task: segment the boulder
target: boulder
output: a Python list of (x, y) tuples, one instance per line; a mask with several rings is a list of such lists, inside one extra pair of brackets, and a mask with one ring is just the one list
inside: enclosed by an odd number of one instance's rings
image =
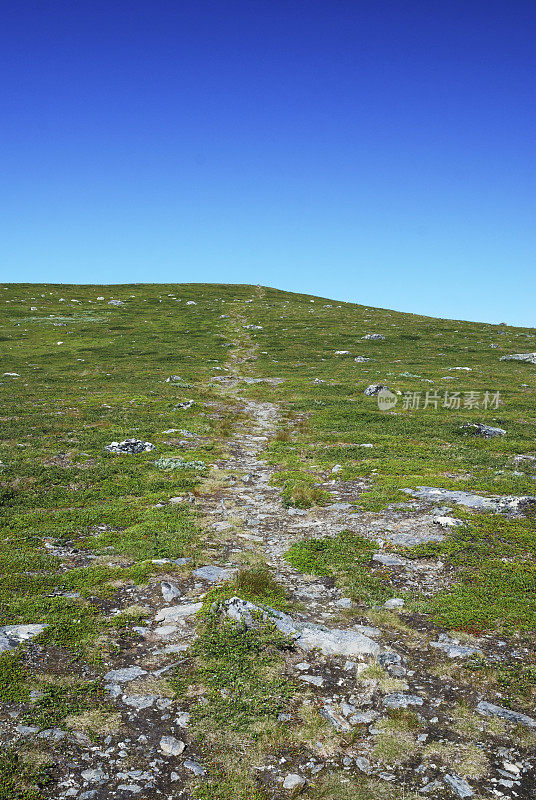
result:
[(506, 355), (500, 358), (500, 361), (519, 361), (534, 364), (536, 364), (536, 353), (534, 352), (532, 353), (526, 353)]
[(143, 441), (135, 438), (131, 438), (120, 442), (114, 441), (103, 449), (116, 454), (138, 454), (144, 452), (149, 452), (155, 449), (155, 447), (152, 443)]
[(466, 423), (461, 426), (461, 431), (467, 434), (481, 436), (485, 438), (493, 438), (505, 435), (506, 431), (502, 428), (494, 427), (481, 423)]

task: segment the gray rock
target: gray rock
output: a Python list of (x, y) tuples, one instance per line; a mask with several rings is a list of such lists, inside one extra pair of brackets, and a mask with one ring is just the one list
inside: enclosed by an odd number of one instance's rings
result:
[(91, 782), (103, 782), (109, 780), (109, 776), (101, 769), (89, 769), (81, 771), (81, 776), (84, 781)]
[(161, 585), (161, 589), (163, 597), (165, 602), (171, 602), (181, 596), (181, 592), (176, 585), (166, 581), (162, 581)]
[(340, 713), (329, 703), (325, 703), (318, 713), (325, 719), (339, 732), (349, 732), (352, 728), (351, 724), (346, 720), (344, 716)]
[(507, 513), (518, 514), (522, 513), (528, 508), (536, 504), (536, 496), (497, 496), (485, 497), (463, 491), (438, 488), (432, 487), (420, 486), (416, 489), (406, 488), (401, 490), (416, 498), (436, 502), (444, 501), (457, 503), (476, 510), (487, 511), (494, 513)]
[(188, 604), (178, 605), (167, 607), (162, 609), (156, 614), (155, 619), (156, 622), (164, 621), (168, 623), (179, 622), (186, 618), (195, 614), (201, 609), (203, 603), (192, 603)]
[(205, 776), (206, 772), (205, 770), (199, 763), (189, 759), (184, 760), (184, 767), (198, 777), (202, 777)]
[(492, 438), (505, 435), (506, 434), (506, 430), (497, 427), (493, 427), (482, 423), (468, 423), (461, 425), (461, 430), (468, 434), (480, 436), (486, 438)]
[(225, 581), (231, 579), (236, 573), (236, 569), (227, 569), (216, 566), (211, 565), (207, 566), (203, 566), (193, 571), (193, 576), (211, 583), (216, 583)]
[(383, 703), (386, 707), (395, 709), (398, 708), (406, 708), (411, 705), (416, 705), (420, 706), (423, 705), (423, 699), (419, 696), (401, 693), (393, 693), (386, 695), (383, 699)]
[(432, 520), (433, 524), (437, 524), (444, 528), (452, 528), (459, 527), (464, 525), (463, 521), (450, 516), (434, 516)]
[(183, 752), (185, 748), (185, 743), (179, 740), (172, 736), (163, 736), (160, 740), (159, 746), (161, 751), (166, 755), (177, 756)]
[(446, 653), (449, 658), (454, 658), (467, 657), (481, 652), (476, 648), (462, 645), (456, 640), (452, 640), (445, 634), (440, 634), (437, 642), (430, 642), (431, 647), (442, 650)]
[(104, 679), (106, 681), (119, 683), (128, 682), (147, 674), (147, 672), (138, 666), (133, 666), (112, 670), (105, 674)]
[(114, 441), (103, 449), (116, 454), (138, 454), (144, 452), (149, 452), (155, 449), (154, 445), (148, 442), (133, 438), (120, 442)]
[(365, 340), (385, 340), (385, 336), (384, 335), (377, 333), (373, 333), (375, 334), (368, 334), (362, 337), (361, 338)]
[(536, 364), (536, 353), (524, 353), (520, 354), (516, 354), (506, 355), (500, 358), (500, 361), (508, 361), (512, 360), (515, 361), (519, 361), (534, 364)]
[(397, 566), (403, 567), (407, 566), (409, 562), (408, 559), (402, 558), (398, 556), (385, 553), (373, 553), (372, 560), (381, 564), (388, 567)]
[(316, 648), (322, 651), (326, 655), (342, 655), (350, 657), (356, 655), (377, 655), (380, 651), (380, 646), (370, 638), (355, 630), (329, 629), (308, 623), (299, 623), (293, 620), (290, 616), (269, 607), (262, 608), (240, 598), (234, 597), (224, 602), (225, 613), (236, 621), (243, 621), (247, 627), (254, 627), (256, 615), (271, 622), (283, 633), (295, 639), (297, 645), (307, 651)]
[(370, 358), (362, 356), (358, 356), (354, 358), (354, 361), (357, 363), (365, 363), (375, 360)]
[(405, 602), (403, 598), (391, 598), (384, 603), (384, 608), (389, 609), (395, 609), (402, 608)]
[(322, 687), (324, 684), (324, 678), (320, 676), (306, 675), (302, 675), (298, 678), (305, 682), (309, 683), (318, 687)]
[(158, 696), (148, 695), (125, 695), (122, 696), (122, 702), (138, 711), (140, 711), (150, 707), (159, 699)]
[(392, 391), (389, 386), (382, 384), (370, 384), (364, 391), (364, 395), (369, 396), (374, 396), (379, 394), (383, 390)]
[(474, 794), (471, 787), (466, 780), (455, 774), (446, 774), (443, 779), (445, 784), (451, 788), (458, 797), (463, 798), (470, 797)]
[(23, 642), (35, 637), (44, 631), (49, 626), (46, 624), (23, 624), (21, 625), (9, 625), (0, 627), (0, 653), (9, 650), (15, 649)]
[(366, 774), (370, 774), (372, 770), (372, 766), (370, 761), (364, 757), (356, 757), (355, 762), (358, 769)]
[(283, 788), (289, 790), (293, 790), (299, 787), (304, 786), (306, 782), (304, 778), (297, 774), (288, 774), (285, 778), (283, 782)]
[(511, 722), (520, 724), (530, 728), (536, 728), (536, 720), (522, 713), (516, 712), (484, 701), (480, 701), (477, 706), (477, 711), (486, 716), (495, 716)]

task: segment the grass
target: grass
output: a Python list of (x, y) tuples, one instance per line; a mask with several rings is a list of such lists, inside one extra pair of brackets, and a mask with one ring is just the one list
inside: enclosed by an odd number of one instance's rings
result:
[(293, 544), (284, 557), (295, 568), (306, 574), (335, 577), (338, 583), (354, 601), (370, 604), (383, 601), (394, 594), (386, 579), (371, 572), (372, 563), (371, 558), (377, 547), (370, 540), (350, 532), (343, 532), (332, 538), (309, 539)]

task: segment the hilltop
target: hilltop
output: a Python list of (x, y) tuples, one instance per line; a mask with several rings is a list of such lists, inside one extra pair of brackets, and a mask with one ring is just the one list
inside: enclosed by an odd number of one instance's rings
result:
[(0, 615), (0, 800), (197, 798), (203, 800), (279, 800), (297, 796), (319, 800), (534, 798), (536, 729), (536, 544), (535, 329), (437, 319), (247, 285), (194, 284), (97, 286), (0, 285), (1, 396), (0, 493), (2, 508)]

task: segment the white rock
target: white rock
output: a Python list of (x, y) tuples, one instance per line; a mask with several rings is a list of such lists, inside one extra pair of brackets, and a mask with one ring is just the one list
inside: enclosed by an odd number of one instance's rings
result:
[(161, 589), (163, 597), (166, 602), (170, 602), (180, 597), (181, 593), (176, 585), (166, 581), (162, 581), (161, 585)]
[(173, 622), (177, 622), (181, 623), (184, 619), (197, 613), (202, 607), (202, 603), (192, 603), (188, 604), (178, 605), (167, 607), (162, 609), (156, 614), (155, 619), (156, 622), (164, 621), (168, 623)]
[(159, 745), (160, 749), (163, 753), (167, 755), (178, 756), (184, 751), (185, 747), (185, 743), (171, 736), (165, 736), (161, 738)]
[(288, 790), (292, 790), (298, 787), (304, 786), (306, 782), (304, 778), (297, 774), (288, 774), (285, 778), (283, 782), (283, 788)]

